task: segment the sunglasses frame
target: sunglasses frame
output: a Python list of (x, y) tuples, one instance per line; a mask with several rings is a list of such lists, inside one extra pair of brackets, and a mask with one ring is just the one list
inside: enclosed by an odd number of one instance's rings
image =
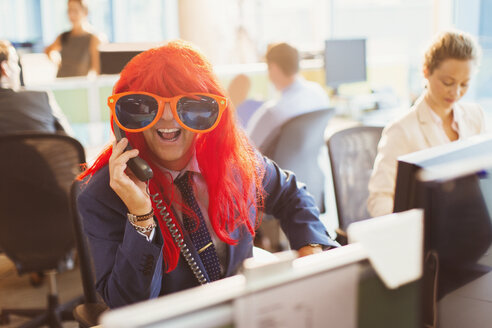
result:
[[(211, 131), (217, 126), (225, 109), (228, 105), (227, 98), (213, 94), (205, 93), (192, 93), (170, 97), (162, 97), (149, 92), (139, 91), (129, 91), (131, 92), (126, 92), (114, 94), (108, 97), (107, 103), (113, 117), (118, 126), (125, 131), (134, 133), (141, 132), (150, 128), (154, 125), (161, 119), (166, 103), (170, 103), (171, 110), (174, 118), (178, 123), (182, 127), (185, 129), (195, 133), (205, 133)], [(158, 111), (152, 122), (143, 128), (133, 129), (126, 128), (120, 123), (116, 114), (115, 106), (119, 99), (124, 96), (131, 95), (133, 94), (138, 94), (150, 96), (156, 100), (158, 104)], [(216, 122), (209, 128), (205, 130), (199, 130), (189, 127), (181, 121), (177, 112), (177, 104), (180, 99), (184, 97), (192, 98), (195, 96), (204, 96), (212, 98), (217, 102), (219, 108), (219, 113)]]

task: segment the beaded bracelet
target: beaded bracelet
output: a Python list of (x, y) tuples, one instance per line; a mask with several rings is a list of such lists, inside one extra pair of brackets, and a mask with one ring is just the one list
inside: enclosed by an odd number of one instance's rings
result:
[(156, 223), (154, 219), (153, 221), (149, 226), (145, 227), (140, 227), (142, 226), (137, 225), (130, 220), (129, 219), (130, 224), (139, 232), (144, 234), (149, 232), (153, 230), (156, 226)]
[(129, 213), (127, 213), (127, 216), (130, 221), (131, 222), (133, 223), (138, 222), (145, 221), (153, 217), (154, 216), (154, 212), (152, 208), (151, 211), (149, 213), (142, 215), (137, 215)]

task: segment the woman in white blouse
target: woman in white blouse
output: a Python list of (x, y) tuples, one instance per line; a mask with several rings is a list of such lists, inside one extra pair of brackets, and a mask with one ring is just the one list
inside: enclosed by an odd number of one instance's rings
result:
[(383, 131), (369, 184), (368, 210), (373, 217), (392, 213), (397, 167), (397, 158), (406, 154), (458, 140), (467, 138), (485, 131), (484, 116), (482, 108), (477, 104), (470, 104), (458, 103), (467, 91), (470, 79), (478, 63), (480, 49), (470, 36), (464, 33), (455, 31), (448, 31), (439, 35), (427, 50), (424, 57), (423, 72), (424, 76), (427, 81), (426, 89), (409, 112), (388, 125)]

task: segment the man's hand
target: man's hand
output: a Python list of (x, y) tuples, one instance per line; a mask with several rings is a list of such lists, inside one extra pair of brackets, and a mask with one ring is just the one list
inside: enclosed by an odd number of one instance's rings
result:
[(322, 252), (322, 248), (321, 245), (311, 246), (313, 245), (306, 245), (308, 246), (304, 246), (298, 250), (298, 253), (299, 257), (303, 257), (305, 256), (314, 254)]
[(146, 183), (138, 180), (130, 170), (127, 170), (127, 164), (128, 160), (137, 156), (138, 156), (138, 150), (136, 149), (125, 151), (128, 142), (127, 138), (123, 138), (118, 143), (114, 142), (112, 154), (109, 160), (110, 186), (125, 204), (127, 207), (129, 212), (136, 215), (143, 215), (148, 213), (152, 210), (152, 206), (150, 198), (146, 191)]

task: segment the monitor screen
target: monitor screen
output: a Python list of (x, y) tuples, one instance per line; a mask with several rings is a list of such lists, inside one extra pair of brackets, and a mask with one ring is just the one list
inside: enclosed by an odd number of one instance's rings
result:
[(156, 43), (109, 43), (107, 44), (103, 44), (99, 47), (100, 61), (100, 74), (119, 74), (128, 62), (135, 56), (142, 52), (151, 48), (160, 45)]
[(101, 66), (100, 74), (119, 74), (128, 62), (135, 56), (143, 51), (100, 51), (100, 68)]
[(324, 58), (325, 62), (325, 81), (326, 85), (335, 88), (342, 84), (347, 83), (366, 81), (366, 39), (331, 39), (325, 41), (325, 54)]

